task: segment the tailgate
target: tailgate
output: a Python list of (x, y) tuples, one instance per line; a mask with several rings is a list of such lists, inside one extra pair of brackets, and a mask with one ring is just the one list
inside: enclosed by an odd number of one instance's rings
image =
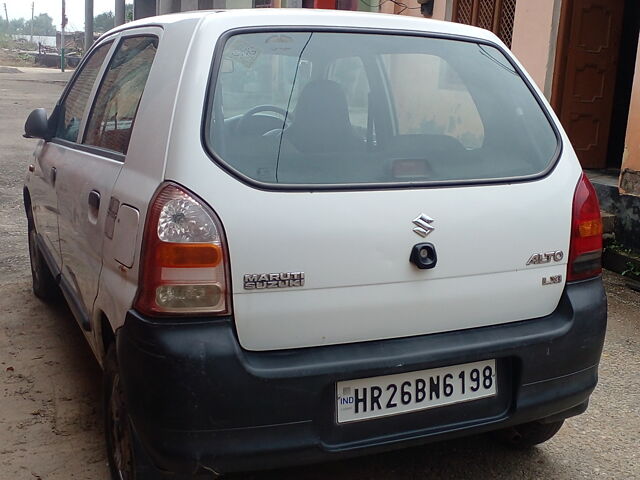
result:
[[(564, 188), (561, 175), (553, 175), (540, 181), (508, 185), (376, 192), (254, 193), (261, 199), (252, 202), (251, 227), (256, 239), (247, 242), (245, 228), (241, 222), (226, 223), (232, 266), (234, 313), (240, 342), (246, 349), (263, 350), (303, 347), (417, 335), (491, 325), (544, 316), (556, 309), (564, 285), (569, 239), (573, 188)], [(437, 263), (434, 269), (420, 270), (409, 261), (412, 246), (425, 241), (432, 243), (437, 251)], [(423, 213), (434, 219), (432, 232), (425, 238), (415, 234), (412, 220)], [(269, 274), (304, 273), (304, 285), (276, 288), (273, 279), (288, 278)], [(563, 251), (563, 260), (526, 264), (533, 254)], [(562, 275), (562, 282), (543, 285), (543, 279)], [(245, 289), (245, 276), (258, 283)]]

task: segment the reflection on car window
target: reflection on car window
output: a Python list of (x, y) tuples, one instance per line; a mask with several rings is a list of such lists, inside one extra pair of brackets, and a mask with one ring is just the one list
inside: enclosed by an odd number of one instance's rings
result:
[[(381, 55), (390, 93), (395, 108), (398, 134), (403, 135), (409, 134), (426, 135), (444, 135), (455, 138), (467, 149), (481, 148), (484, 137), (483, 124), (471, 95), (465, 85), (451, 65), (438, 55), (421, 54), (385, 54)], [(406, 88), (419, 78), (420, 91), (417, 95), (414, 88)]]
[(354, 130), (364, 139), (367, 131), (368, 117), (368, 98), (370, 91), (368, 80), (362, 59), (359, 57), (348, 57), (337, 59), (332, 66), (329, 73), (328, 78), (338, 83), (342, 88), (346, 96), (349, 109), (349, 117)]
[[(227, 118), (243, 115), (257, 106), (272, 106), (286, 110), (291, 96), (291, 92), (298, 63), (298, 56), (310, 34), (270, 34), (265, 36), (263, 43), (260, 47), (240, 36), (232, 37), (227, 43), (224, 57), (230, 68), (220, 76), (220, 85), (223, 92), (223, 116)], [(310, 73), (311, 67), (308, 63), (298, 67), (297, 84), (298, 89), (304, 84)]]
[(87, 125), (84, 143), (126, 154), (137, 110), (157, 48), (157, 38), (146, 36), (128, 38), (124, 39), (118, 47), (102, 83), (97, 93), (95, 103)]
[(557, 139), (550, 122), (526, 83), (499, 49), (469, 41), (413, 36), (326, 32), (239, 33), (226, 42), (206, 121), (208, 146), (218, 159), (249, 179), (272, 184), (339, 185), (364, 183), (383, 184), (469, 181), (523, 177), (543, 173), (555, 157)]
[(85, 63), (73, 82), (66, 97), (60, 107), (60, 119), (58, 122), (56, 130), (56, 137), (73, 142), (77, 141), (80, 124), (82, 120), (89, 96), (93, 87), (96, 77), (111, 46), (112, 41), (97, 48), (91, 55)]

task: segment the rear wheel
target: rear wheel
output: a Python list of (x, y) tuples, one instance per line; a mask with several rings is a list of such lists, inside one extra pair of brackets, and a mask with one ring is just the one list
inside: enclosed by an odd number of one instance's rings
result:
[(60, 295), (59, 288), (40, 250), (37, 245), (36, 238), (36, 229), (33, 221), (30, 217), (28, 220), (28, 238), (30, 262), (32, 278), (32, 285), (35, 296), (46, 302), (52, 303), (60, 299)]
[(158, 478), (152, 467), (139, 447), (135, 434), (132, 428), (126, 406), (121, 378), (118, 367), (115, 345), (113, 344), (109, 347), (104, 364), (103, 399), (105, 426), (105, 431), (108, 461), (112, 480), (149, 480)]
[(544, 423), (537, 421), (515, 426), (507, 429), (497, 431), (494, 435), (500, 442), (518, 448), (529, 448), (542, 443), (550, 439), (559, 431), (565, 420), (561, 420), (556, 422)]

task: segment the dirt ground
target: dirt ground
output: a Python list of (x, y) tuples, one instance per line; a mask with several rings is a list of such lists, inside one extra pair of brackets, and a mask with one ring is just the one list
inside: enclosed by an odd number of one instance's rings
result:
[[(24, 73), (0, 73), (0, 313), (0, 479), (17, 480), (108, 479), (103, 438), (100, 400), (101, 373), (72, 316), (64, 306), (48, 307), (31, 295), (26, 238), (26, 226), (21, 197), (22, 184), (35, 142), (21, 137), (24, 120), (32, 109), (41, 106), (51, 108), (69, 76), (52, 70), (20, 68)], [(568, 420), (558, 435), (544, 445), (526, 452), (510, 450), (487, 441), (485, 437), (475, 437), (343, 462), (248, 475), (242, 478), (259, 480), (270, 479), (363, 479), (380, 480), (394, 478), (429, 479), (621, 479), (640, 478), (640, 294), (625, 288), (623, 276), (607, 273), (605, 278), (609, 299), (609, 327), (600, 373), (600, 381), (586, 414)]]
[(28, 67), (33, 66), (34, 63), (32, 58), (29, 58), (22, 54), (12, 49), (4, 48), (0, 48), (0, 65), (7, 67)]

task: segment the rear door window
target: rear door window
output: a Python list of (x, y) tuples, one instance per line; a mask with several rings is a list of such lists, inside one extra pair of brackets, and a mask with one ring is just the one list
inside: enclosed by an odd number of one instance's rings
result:
[(494, 181), (532, 177), (550, 168), (559, 147), (556, 133), (541, 106), (517, 70), (497, 47), (470, 41), (414, 36), (319, 32), (240, 33), (229, 38), (224, 46), (219, 70), (205, 124), (207, 145), (216, 158), (241, 176), (264, 183), (290, 185), (346, 186), (357, 184), (385, 184)]
[(111, 61), (96, 95), (93, 108), (86, 127), (84, 143), (116, 152), (126, 154), (138, 106), (156, 53), (158, 41), (156, 37), (142, 36), (124, 38), (118, 47)]
[(57, 124), (56, 133), (56, 137), (65, 140), (75, 143), (78, 139), (79, 128), (83, 118), (89, 97), (93, 88), (96, 78), (113, 42), (108, 42), (96, 48), (83, 65), (80, 72), (78, 73), (69, 89), (65, 98), (60, 106), (60, 119)]

